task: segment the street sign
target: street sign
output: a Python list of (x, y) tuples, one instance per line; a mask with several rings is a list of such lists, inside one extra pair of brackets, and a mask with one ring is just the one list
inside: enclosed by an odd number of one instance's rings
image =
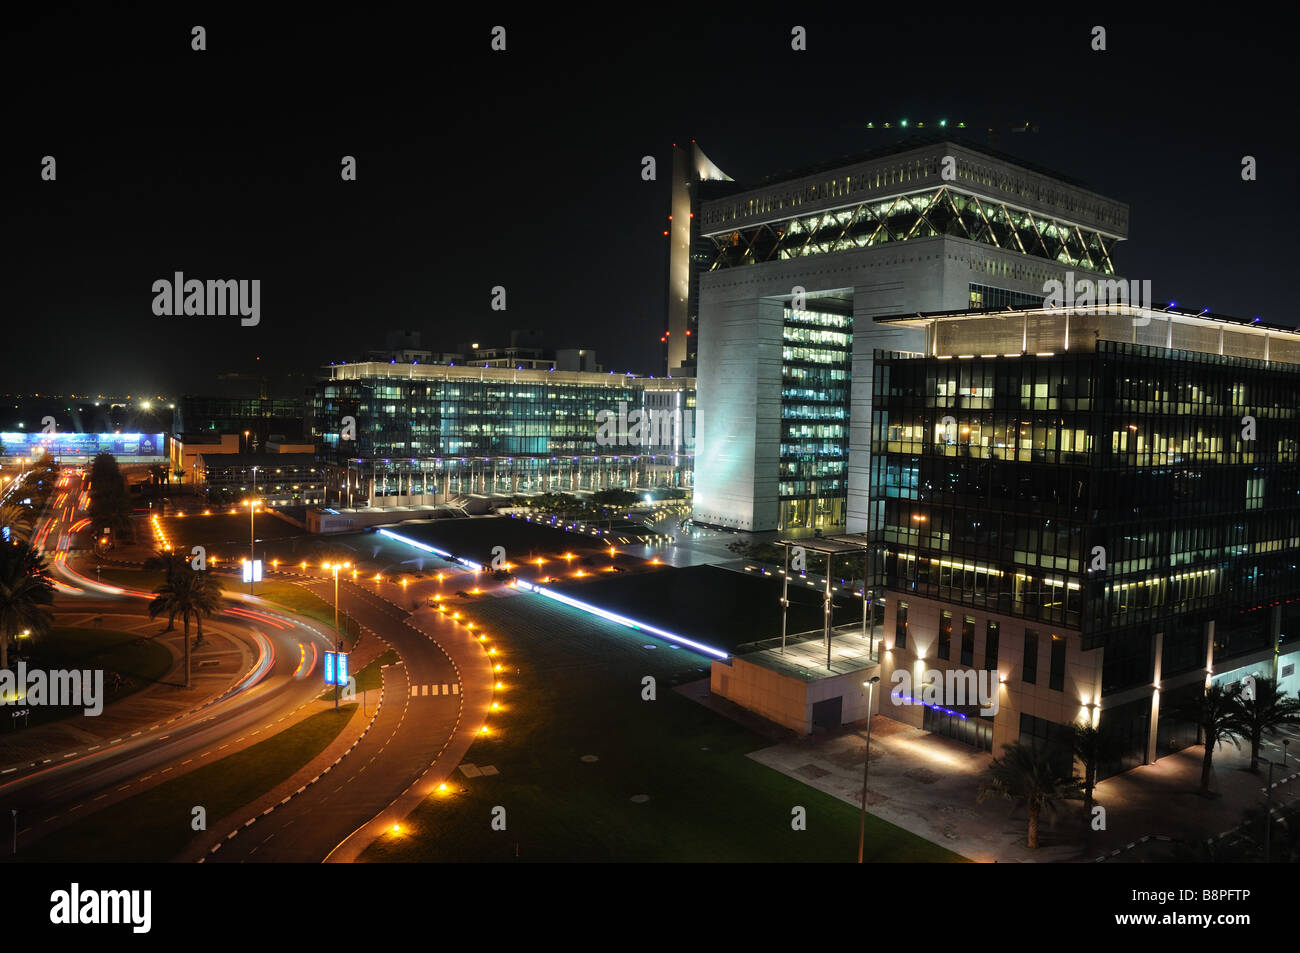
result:
[(324, 679), (326, 685), (346, 685), (349, 679), (348, 664), (348, 654), (340, 652), (326, 651), (324, 655)]
[(263, 578), (262, 560), (254, 560), (251, 564), (247, 562), (243, 562), (243, 582), (261, 582)]

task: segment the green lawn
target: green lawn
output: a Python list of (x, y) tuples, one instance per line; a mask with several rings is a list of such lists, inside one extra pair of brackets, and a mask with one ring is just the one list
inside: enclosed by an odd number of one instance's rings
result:
[[(114, 567), (103, 567), (99, 573), (99, 581), (108, 584), (133, 588), (151, 592), (162, 583), (163, 575), (162, 571), (148, 571), (118, 568)], [(90, 579), (96, 578), (96, 573), (83, 567), (79, 570)]]
[[(393, 664), (399, 661), (400, 657), (395, 650), (388, 650), (357, 672), (352, 673), (356, 680), (355, 691), (378, 690), (382, 684), (381, 668), (385, 665)], [(319, 696), (320, 700), (330, 701), (334, 700), (334, 688), (329, 688)]]
[[(335, 618), (333, 603), (292, 582), (271, 579), (255, 584), (255, 595), (282, 606), (291, 611), (318, 620), (333, 629)], [(355, 644), (357, 629), (355, 622), (343, 611), (338, 616), (340, 628), (346, 641), (350, 646)], [(229, 588), (237, 585), (232, 578)]]
[[(116, 702), (163, 678), (172, 666), (173, 656), (165, 646), (134, 633), (94, 627), (56, 627), (45, 636), (31, 643), (28, 639), (19, 640), (18, 648), (27, 655), (27, 669), (60, 670), (104, 670), (104, 705)], [(29, 719), (19, 720), (25, 725), (36, 725), (83, 714), (83, 707), (31, 706)], [(3, 728), (7, 733), (10, 727), (7, 723)]]
[[(523, 597), (477, 601), (465, 610), (497, 641), (503, 666), (502, 711), (490, 720), (492, 734), (472, 747), (464, 762), (497, 767), (497, 776), (466, 779), (458, 770), (447, 793), (430, 798), (412, 814), (400, 833), (386, 835), (363, 855), (369, 861), (494, 861), (518, 859), (540, 861), (855, 861), (859, 826), (859, 809), (766, 768), (744, 755), (768, 744), (767, 740), (672, 691), (672, 685), (706, 677), (708, 662), (686, 651), (554, 603)], [(959, 856), (868, 814), (865, 858), (870, 861), (961, 861)], [(488, 820), (495, 806), (507, 809), (507, 831), (492, 831)], [(657, 679), (657, 701), (642, 701), (642, 676)], [(792, 830), (792, 810), (806, 809), (806, 830)], [(595, 755), (599, 760), (585, 764), (583, 755)]]
[(285, 781), (326, 748), (346, 725), (356, 705), (350, 704), (339, 709), (320, 712), (245, 750), (216, 761), (115, 804), (55, 832), (29, 846), (19, 845), (19, 859), (26, 861), (95, 861), (160, 862), (169, 860), (184, 850), (195, 834), (191, 827), (192, 807), (205, 807), (209, 826)]

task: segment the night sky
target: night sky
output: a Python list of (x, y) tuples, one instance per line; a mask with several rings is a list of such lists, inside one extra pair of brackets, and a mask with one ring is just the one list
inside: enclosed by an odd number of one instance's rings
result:
[[(510, 328), (542, 328), (556, 347), (594, 347), (608, 370), (660, 373), (670, 143), (695, 138), (718, 165), (741, 182), (890, 143), (892, 134), (865, 130), (867, 120), (1035, 121), (1037, 135), (1003, 135), (998, 148), (1076, 179), (1131, 206), (1130, 236), (1116, 256), (1122, 275), (1152, 281), (1153, 298), (1291, 326), (1298, 322), (1290, 283), (1297, 246), (1293, 54), (1288, 33), (1248, 17), (1200, 17), (1203, 26), (1122, 23), (1093, 13), (1071, 20), (921, 18), (890, 23), (864, 4), (861, 24), (819, 18), (805, 7), (770, 21), (691, 20), (692, 5), (608, 8), (599, 14), (526, 18), (490, 10), (415, 18), (355, 5), (351, 16), (313, 10), (295, 19), (235, 15), (214, 4), (208, 11), (7, 12), (5, 222), (9, 240), (3, 392), (161, 394), (256, 391), (255, 376), (266, 374), (273, 392), (299, 392), (316, 366), (383, 346), (386, 329), (418, 329), (427, 348), (453, 350), (464, 340), (503, 344)], [(177, 271), (196, 278), (261, 279), (261, 324), (244, 329), (235, 318), (154, 316), (151, 284)], [(640, 158), (650, 153), (660, 161), (659, 182), (642, 182)], [(808, 52), (790, 50), (790, 27), (808, 27)], [(1108, 51), (1089, 49), (1093, 23), (1108, 27)], [(489, 310), (493, 285), (508, 288), (508, 312)], [(340, 181), (341, 156), (357, 157), (358, 181)], [(190, 28), (206, 26), (208, 51), (190, 51)], [(1241, 157), (1257, 157), (1259, 181), (1241, 181)], [(490, 51), (490, 30), (506, 25), (508, 51)], [(43, 155), (57, 158), (57, 182), (40, 181)]]

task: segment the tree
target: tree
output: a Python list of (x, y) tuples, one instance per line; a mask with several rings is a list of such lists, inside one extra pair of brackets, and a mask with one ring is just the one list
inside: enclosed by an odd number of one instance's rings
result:
[(44, 635), (52, 625), (53, 617), (48, 607), (53, 603), (54, 585), (44, 556), (25, 542), (0, 544), (0, 669), (7, 669), (9, 644), (21, 632), (28, 631), (34, 636)]
[(1235, 691), (1228, 691), (1220, 685), (1212, 685), (1202, 694), (1196, 696), (1177, 708), (1178, 716), (1197, 724), (1205, 746), (1199, 791), (1208, 795), (1214, 750), (1221, 741), (1230, 741), (1239, 748), (1241, 734), (1236, 718)]
[[(158, 550), (144, 562), (143, 567), (146, 571), (162, 571), (164, 575), (164, 582), (171, 582), (181, 573), (192, 570), (189, 559), (182, 553), (176, 550)], [(169, 610), (169, 621), (165, 632), (174, 631), (175, 611)]]
[(592, 496), (591, 501), (594, 506), (605, 508), (613, 507), (617, 508), (630, 506), (642, 501), (641, 498), (631, 491), (621, 488), (613, 488), (596, 491)]
[(1071, 725), (1071, 746), (1074, 757), (1083, 765), (1083, 775), (1079, 780), (1083, 796), (1084, 820), (1087, 832), (1091, 833), (1091, 819), (1095, 789), (1100, 764), (1116, 756), (1118, 745), (1113, 738), (1090, 724), (1076, 722)]
[(131, 515), (132, 509), (124, 479), (115, 457), (109, 453), (99, 453), (92, 462), (90, 477), (90, 515), (97, 533), (107, 526), (117, 535), (129, 538), (131, 534)]
[(148, 607), (151, 620), (163, 612), (168, 612), (173, 617), (178, 615), (183, 619), (185, 659), (185, 688), (191, 688), (191, 646), (189, 638), (190, 618), (196, 619), (198, 631), (197, 645), (203, 641), (202, 620), (204, 616), (210, 616), (220, 609), (221, 589), (215, 578), (205, 572), (188, 569), (154, 589), (155, 597)]
[(990, 777), (981, 784), (978, 797), (979, 802), (995, 796), (1026, 804), (1028, 811), (1027, 847), (1034, 849), (1039, 847), (1039, 820), (1042, 809), (1055, 810), (1064, 800), (1079, 800), (1082, 796), (1078, 780), (1061, 770), (1059, 764), (1045, 751), (1018, 742), (1004, 745), (1004, 755), (1000, 758), (994, 758), (990, 765)]
[(1253, 698), (1247, 699), (1244, 691), (1234, 695), (1231, 702), (1235, 726), (1241, 737), (1251, 744), (1251, 771), (1258, 774), (1262, 740), (1265, 733), (1274, 734), (1283, 726), (1300, 724), (1300, 699), (1290, 697), (1278, 690), (1277, 683), (1273, 678), (1255, 677)]
[(0, 505), (0, 541), (4, 541), (4, 530), (8, 529), (8, 542), (30, 542), (33, 525), (32, 513), (27, 507), (20, 504), (7, 503)]

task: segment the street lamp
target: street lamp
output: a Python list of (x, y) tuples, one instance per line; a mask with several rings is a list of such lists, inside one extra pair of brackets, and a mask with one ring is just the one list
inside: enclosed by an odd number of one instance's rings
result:
[(252, 466), (252, 473), (253, 497), (249, 500), (250, 516), (250, 546), (249, 569), (250, 596), (254, 594), (254, 551), (255, 537), (254, 524), (256, 505), (256, 474), (257, 466)]
[(346, 568), (350, 568), (350, 563), (336, 563), (332, 564), (326, 563), (321, 567), (328, 571), (332, 571), (334, 584), (334, 626), (336, 633), (340, 635), (338, 622), (339, 602), (338, 584), (339, 578), (339, 570)]
[(869, 681), (863, 683), (869, 690), (869, 698), (867, 718), (867, 731), (866, 750), (864, 758), (864, 778), (862, 795), (858, 863), (862, 863), (864, 853), (866, 802), (870, 752), (871, 722), (872, 709), (874, 702), (874, 687), (880, 680), (879, 676), (873, 676)]
[(1272, 760), (1261, 758), (1269, 767), (1268, 781), (1266, 789), (1266, 798), (1264, 824), (1265, 823), (1263, 846), (1264, 850), (1264, 863), (1269, 863), (1271, 859), (1272, 798), (1273, 770), (1275, 764)]

